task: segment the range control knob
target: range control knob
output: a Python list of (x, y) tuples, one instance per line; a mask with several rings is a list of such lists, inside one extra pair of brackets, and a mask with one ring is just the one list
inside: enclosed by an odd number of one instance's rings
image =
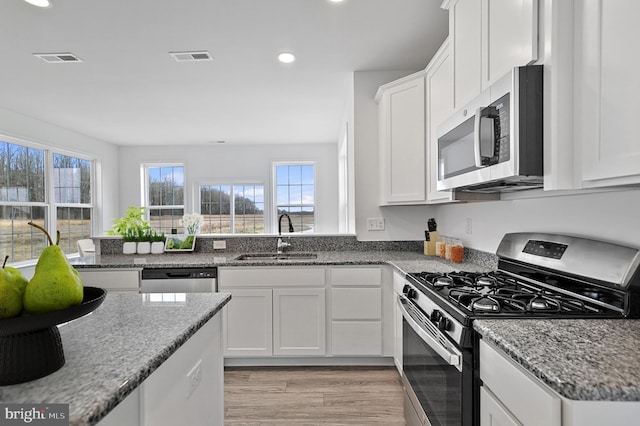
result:
[(405, 284), (403, 287), (402, 293), (406, 295), (407, 294), (409, 289), (411, 288), (409, 284)]
[(437, 324), (437, 326), (440, 331), (447, 331), (451, 328), (451, 324), (450, 320), (443, 316), (442, 316), (438, 319)]
[(442, 315), (440, 311), (435, 309), (431, 312), (430, 317), (430, 319), (432, 322), (437, 324), (440, 319), (441, 319)]
[(409, 288), (408, 290), (407, 288), (406, 294), (407, 298), (412, 299), (416, 299), (417, 297), (417, 292), (415, 289), (411, 288)]

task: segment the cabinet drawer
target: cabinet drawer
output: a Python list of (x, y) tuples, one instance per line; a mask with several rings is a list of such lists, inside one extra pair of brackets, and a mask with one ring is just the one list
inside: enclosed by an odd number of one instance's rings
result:
[(334, 286), (377, 286), (381, 285), (381, 272), (380, 268), (363, 267), (359, 268), (355, 267), (347, 267), (343, 268), (335, 268), (331, 269), (331, 284)]
[(365, 355), (378, 356), (382, 354), (382, 325), (380, 321), (371, 322), (357, 321), (350, 321), (346, 322), (338, 321), (332, 321), (332, 355)]
[(219, 281), (218, 286), (231, 287), (264, 287), (293, 286), (325, 286), (325, 270), (321, 268), (257, 268), (243, 269), (227, 268), (219, 269)]
[(552, 426), (559, 426), (561, 419), (561, 399), (549, 390), (545, 389), (539, 384), (523, 369), (501, 354), (493, 347), (481, 339), (480, 344), (480, 376), (484, 384), (522, 424), (540, 424)]
[(337, 320), (381, 320), (381, 305), (382, 295), (381, 288), (331, 288), (332, 319)]
[(125, 290), (137, 292), (139, 291), (140, 281), (140, 270), (108, 270), (94, 269), (90, 270), (82, 268), (77, 270), (79, 273), (85, 286), (97, 287), (109, 290)]

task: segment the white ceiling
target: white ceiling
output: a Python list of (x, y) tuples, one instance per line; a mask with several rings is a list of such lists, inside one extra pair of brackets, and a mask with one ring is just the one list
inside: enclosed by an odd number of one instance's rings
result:
[[(52, 8), (40, 9), (19, 0), (0, 0), (0, 107), (20, 113), (118, 145), (160, 145), (209, 143), (222, 140), (232, 143), (324, 143), (336, 141), (347, 100), (349, 81), (353, 71), (416, 70), (423, 68), (447, 34), (447, 12), (439, 8), (442, 0), (346, 0), (338, 5), (325, 0), (52, 0)], [(176, 62), (168, 52), (206, 49), (214, 56), (214, 61)], [(84, 62), (47, 64), (33, 53), (67, 53), (76, 54)], [(295, 64), (283, 65), (275, 60), (280, 51), (292, 51), (298, 56)]]

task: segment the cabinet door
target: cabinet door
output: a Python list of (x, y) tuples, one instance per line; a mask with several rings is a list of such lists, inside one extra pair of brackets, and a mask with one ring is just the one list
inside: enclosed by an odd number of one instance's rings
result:
[(483, 18), (482, 89), (484, 89), (515, 67), (529, 64), (537, 59), (538, 53), (537, 35), (538, 31), (538, 9), (537, 0), (483, 0)]
[(454, 76), (455, 87), (454, 104), (455, 108), (463, 106), (481, 91), (481, 40), (482, 1), (477, 0), (458, 0), (450, 9), (450, 34), (453, 34)]
[(273, 335), (274, 347), (273, 354), (278, 355), (296, 356), (303, 355), (326, 355), (325, 292), (324, 287), (316, 289), (273, 289), (273, 322), (274, 326)]
[(425, 96), (424, 75), (420, 72), (416, 77), (395, 86), (386, 88), (383, 93), (380, 105), (379, 123), (380, 131), (379, 139), (381, 204), (403, 204), (422, 203), (426, 202), (425, 145)]
[(273, 355), (272, 332), (272, 289), (235, 289), (225, 288), (220, 291), (231, 293), (232, 298), (223, 311), (223, 332), (224, 356), (269, 356)]
[(483, 385), (480, 389), (480, 426), (521, 426), (521, 424), (501, 405)]
[(446, 40), (428, 65), (425, 81), (426, 87), (426, 125), (427, 139), (426, 143), (427, 149), (427, 198), (429, 202), (447, 202), (452, 200), (452, 191), (437, 191), (438, 165), (438, 157), (437, 134), (438, 126), (453, 112), (454, 105), (453, 61), (450, 54), (449, 41)]
[(616, 185), (640, 182), (640, 144), (637, 139), (636, 121), (640, 115), (638, 100), (640, 96), (640, 81), (637, 74), (640, 67), (640, 57), (629, 51), (629, 41), (640, 39), (640, 28), (637, 24), (637, 19), (640, 14), (640, 2), (633, 0), (595, 0), (575, 3), (576, 47), (575, 65), (576, 81), (574, 112), (575, 116), (575, 141), (582, 146), (582, 180), (585, 187)]

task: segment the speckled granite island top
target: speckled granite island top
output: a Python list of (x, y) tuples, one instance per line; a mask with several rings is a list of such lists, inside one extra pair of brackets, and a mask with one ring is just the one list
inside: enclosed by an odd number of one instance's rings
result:
[(493, 343), (513, 359), (561, 395), (569, 399), (577, 400), (640, 401), (640, 320), (533, 320), (476, 320), (473, 327), (487, 340)]
[(151, 302), (148, 295), (108, 294), (103, 304), (92, 313), (60, 327), (66, 363), (61, 369), (43, 378), (22, 384), (0, 387), (0, 401), (7, 403), (69, 403), (70, 425), (94, 424), (108, 413), (209, 320), (231, 299), (228, 293), (187, 293), (185, 302)]

